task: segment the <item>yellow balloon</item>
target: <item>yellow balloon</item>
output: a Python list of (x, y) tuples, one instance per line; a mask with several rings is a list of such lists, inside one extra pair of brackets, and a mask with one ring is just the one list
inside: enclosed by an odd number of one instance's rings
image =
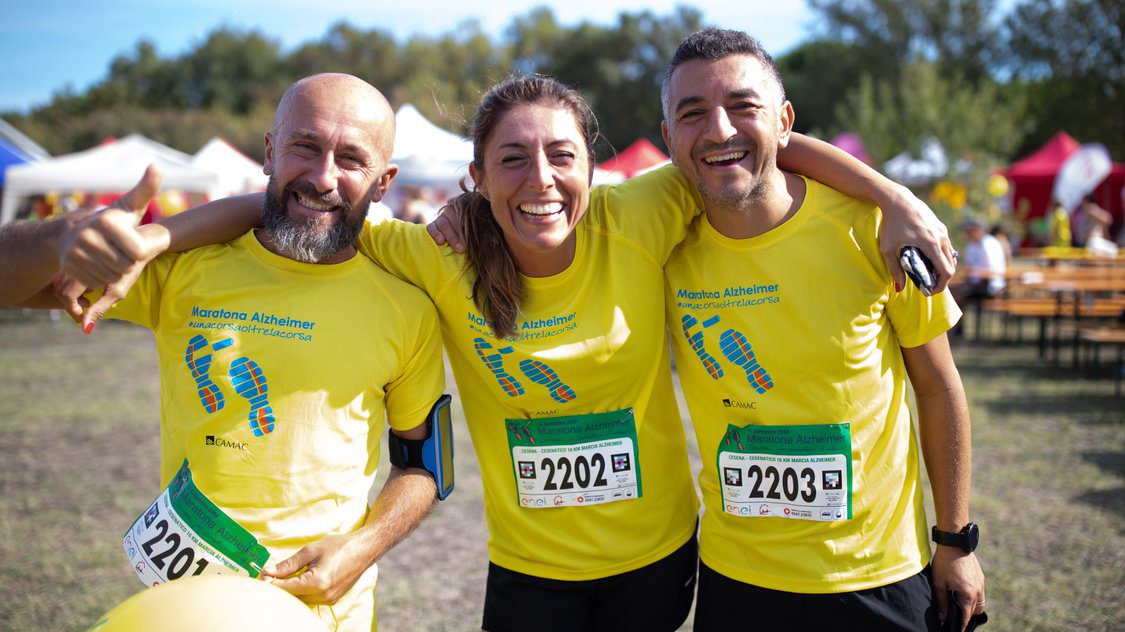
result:
[(223, 575), (202, 575), (177, 580), (147, 589), (127, 599), (101, 617), (91, 628), (91, 632), (126, 632), (156, 630), (171, 632), (264, 630), (294, 632), (323, 632), (328, 629), (311, 610), (294, 596), (264, 581), (239, 576)]
[(158, 204), (164, 216), (168, 216), (176, 214), (185, 210), (188, 206), (187, 200), (181, 192), (173, 190), (169, 190), (161, 193), (157, 199)]
[(995, 197), (999, 197), (1004, 195), (1009, 191), (1010, 183), (1003, 175), (997, 173), (990, 176), (987, 182), (987, 190), (989, 194)]

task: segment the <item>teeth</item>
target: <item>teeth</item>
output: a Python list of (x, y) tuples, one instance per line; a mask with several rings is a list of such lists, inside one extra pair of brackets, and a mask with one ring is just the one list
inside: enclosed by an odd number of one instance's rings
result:
[(554, 202), (552, 203), (526, 203), (520, 206), (519, 210), (524, 213), (532, 215), (543, 216), (554, 214), (560, 212), (564, 205), (560, 202)]
[(745, 156), (747, 152), (733, 152), (716, 156), (712, 156), (702, 159), (709, 164), (712, 164), (718, 162), (733, 160), (739, 160)]
[(334, 209), (334, 205), (324, 203), (312, 200), (298, 193), (296, 193), (297, 198), (299, 203), (309, 209), (320, 212), (327, 212)]

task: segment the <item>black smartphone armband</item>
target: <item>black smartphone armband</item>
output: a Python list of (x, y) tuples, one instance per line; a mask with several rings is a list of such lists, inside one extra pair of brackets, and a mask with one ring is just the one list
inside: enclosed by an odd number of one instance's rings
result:
[(436, 402), (428, 415), (429, 433), (426, 439), (414, 440), (402, 439), (390, 431), (388, 438), (388, 449), (391, 463), (396, 467), (405, 468), (409, 467), (425, 469), (434, 477), (439, 500), (444, 500), (453, 491), (455, 479), (454, 472), (453, 443), (453, 435), (450, 411), (451, 395), (444, 394)]

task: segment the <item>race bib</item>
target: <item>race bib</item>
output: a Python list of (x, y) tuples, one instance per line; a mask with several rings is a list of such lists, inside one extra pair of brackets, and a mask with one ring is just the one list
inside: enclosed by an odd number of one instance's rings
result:
[(210, 574), (246, 575), (256, 578), (270, 554), (249, 532), (228, 516), (194, 485), (186, 459), (172, 481), (145, 513), (138, 518), (123, 537), (123, 547), (138, 577), (147, 585), (155, 585), (187, 576)]
[(593, 505), (637, 498), (642, 495), (642, 488), (633, 408), (611, 412), (537, 419), (509, 419), (505, 422), (514, 470), (519, 506), (529, 508), (539, 508)]
[(778, 517), (820, 521), (834, 521), (852, 518), (852, 474), (850, 424), (837, 424), (786, 426), (751, 425), (739, 427), (730, 424), (718, 448), (717, 463), (724, 513), (740, 517)]

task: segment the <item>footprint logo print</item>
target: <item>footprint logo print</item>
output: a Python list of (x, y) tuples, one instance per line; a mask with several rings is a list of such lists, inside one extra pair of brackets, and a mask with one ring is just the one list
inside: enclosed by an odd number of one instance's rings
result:
[[(704, 338), (702, 330), (691, 331), (699, 322), (697, 318), (690, 314), (685, 314), (682, 318), (682, 328), (689, 345), (699, 358), (712, 379), (720, 379), (724, 374), (722, 369), (716, 358), (707, 352), (704, 345)], [(719, 317), (715, 316), (703, 322), (703, 328), (709, 327), (718, 322)]]
[(524, 393), (524, 388), (520, 382), (506, 371), (503, 364), (503, 355), (511, 354), (513, 350), (512, 346), (496, 349), (487, 341), (483, 338), (474, 338), (474, 349), (486, 367), (493, 373), (504, 392), (511, 397), (515, 397)]
[(275, 423), (275, 419), (272, 408), (268, 401), (268, 385), (261, 367), (253, 361), (243, 356), (233, 361), (229, 374), (232, 384), (239, 395), (247, 399), (251, 407), (248, 416), (250, 428), (255, 436), (262, 436), (273, 431)]
[(524, 375), (534, 383), (544, 386), (554, 400), (560, 403), (566, 403), (575, 399), (576, 395), (573, 389), (561, 381), (555, 371), (545, 363), (530, 359), (521, 361), (519, 366)]
[(740, 332), (730, 328), (720, 336), (720, 347), (724, 356), (734, 364), (744, 369), (746, 373), (747, 380), (759, 394), (764, 394), (773, 387), (772, 380), (766, 370), (758, 362), (746, 337)]
[(201, 335), (196, 335), (189, 340), (185, 355), (185, 361), (196, 384), (201, 403), (208, 414), (223, 409), (224, 403), (224, 398), (222, 393), (210, 377), (210, 370), (212, 362), (212, 353), (202, 353), (209, 345), (208, 341)]

